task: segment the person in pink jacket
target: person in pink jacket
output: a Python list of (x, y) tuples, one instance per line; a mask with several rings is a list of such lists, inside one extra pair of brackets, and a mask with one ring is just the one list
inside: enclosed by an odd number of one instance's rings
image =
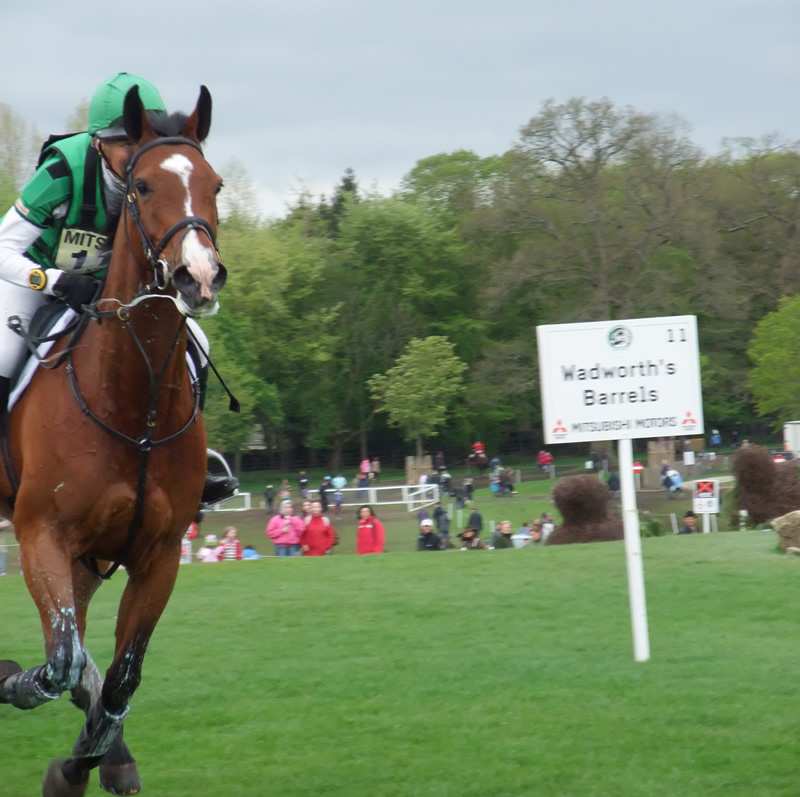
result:
[(291, 501), (285, 500), (280, 503), (279, 513), (271, 518), (265, 530), (266, 535), (272, 539), (275, 544), (275, 555), (281, 557), (298, 555), (300, 551), (299, 542), (305, 528), (303, 519), (292, 514), (293, 510), (293, 505)]
[(384, 528), (381, 522), (374, 514), (370, 506), (364, 505), (358, 510), (359, 522), (357, 534), (356, 554), (369, 554), (382, 553), (384, 549), (385, 535)]

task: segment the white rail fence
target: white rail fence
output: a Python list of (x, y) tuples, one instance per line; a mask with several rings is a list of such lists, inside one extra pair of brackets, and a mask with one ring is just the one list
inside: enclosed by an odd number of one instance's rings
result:
[[(377, 506), (386, 505), (405, 505), (408, 512), (412, 512), (422, 507), (429, 506), (440, 499), (439, 485), (416, 485), (375, 486), (363, 487), (349, 487), (340, 489), (344, 499), (341, 506), (348, 507), (355, 507), (365, 504)], [(251, 493), (239, 493), (231, 499), (220, 504), (209, 507), (209, 511), (244, 511), (252, 509), (266, 509), (266, 502), (264, 496)], [(308, 491), (308, 498), (315, 501), (319, 496), (318, 489), (312, 489)], [(335, 488), (327, 491), (328, 504), (333, 507)], [(304, 499), (293, 493), (292, 501), (297, 504)], [(273, 507), (278, 508), (280, 500), (276, 497)]]

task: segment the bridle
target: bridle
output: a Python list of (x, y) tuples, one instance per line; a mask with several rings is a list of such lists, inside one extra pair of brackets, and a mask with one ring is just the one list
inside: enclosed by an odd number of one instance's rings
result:
[(160, 257), (165, 247), (178, 232), (183, 231), (179, 239), (179, 246), (191, 230), (201, 230), (207, 235), (213, 246), (215, 254), (219, 261), (219, 255), (215, 235), (210, 223), (202, 216), (186, 216), (171, 226), (162, 236), (157, 246), (152, 240), (143, 225), (139, 211), (136, 192), (133, 184), (134, 178), (134, 168), (142, 155), (158, 146), (172, 146), (187, 145), (193, 147), (203, 155), (201, 146), (193, 140), (178, 136), (155, 138), (135, 152), (126, 168), (125, 202), (127, 210), (139, 233), (144, 257), (154, 273), (154, 284), (150, 287), (159, 290), (165, 290), (171, 281), (168, 263)]

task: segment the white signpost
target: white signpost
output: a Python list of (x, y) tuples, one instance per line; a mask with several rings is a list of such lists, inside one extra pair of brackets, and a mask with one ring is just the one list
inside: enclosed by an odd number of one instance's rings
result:
[(710, 516), (718, 514), (720, 509), (720, 482), (716, 479), (704, 479), (695, 481), (693, 495), (693, 511), (697, 514), (702, 514), (703, 518), (703, 533), (710, 533)]
[(696, 435), (704, 432), (696, 318), (692, 316), (669, 317), (542, 326), (537, 327), (544, 433), (547, 444), (618, 440), (619, 467), (635, 661), (647, 661), (650, 657), (640, 533), (633, 473), (632, 439)]

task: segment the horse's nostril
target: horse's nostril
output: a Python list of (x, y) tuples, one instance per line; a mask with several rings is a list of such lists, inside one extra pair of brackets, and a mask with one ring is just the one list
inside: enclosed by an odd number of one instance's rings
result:
[(217, 273), (212, 282), (212, 286), (216, 292), (217, 291), (221, 290), (225, 284), (227, 279), (227, 268), (222, 264), (217, 262)]
[(182, 292), (188, 292), (191, 288), (195, 281), (189, 271), (188, 266), (181, 266), (174, 270), (172, 278), (177, 289)]

